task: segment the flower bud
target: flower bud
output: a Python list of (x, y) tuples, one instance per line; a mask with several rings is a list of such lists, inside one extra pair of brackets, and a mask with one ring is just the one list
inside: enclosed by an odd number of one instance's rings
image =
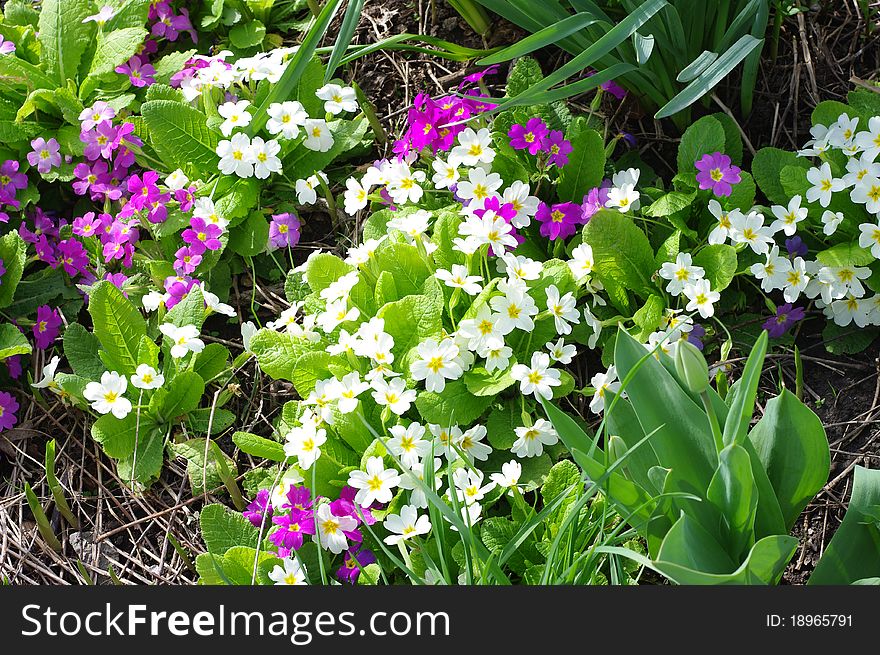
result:
[(708, 366), (702, 352), (694, 345), (684, 338), (677, 343), (675, 351), (675, 368), (678, 375), (681, 380), (691, 392), (699, 394), (706, 390), (709, 384)]

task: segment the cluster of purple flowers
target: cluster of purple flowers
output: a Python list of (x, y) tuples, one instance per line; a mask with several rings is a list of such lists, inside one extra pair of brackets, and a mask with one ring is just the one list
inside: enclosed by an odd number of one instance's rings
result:
[(715, 196), (722, 197), (732, 195), (732, 186), (741, 182), (741, 169), (732, 164), (730, 157), (719, 152), (705, 155), (694, 163), (698, 171), (696, 177), (700, 190), (710, 189)]
[[(28, 188), (28, 179), (26, 174), (20, 172), (20, 163), (15, 160), (6, 160), (0, 167), (0, 209), (7, 208), (19, 209), (20, 203), (16, 198), (18, 191)], [(6, 223), (10, 220), (8, 214), (0, 210), (0, 223)]]
[(611, 187), (611, 180), (604, 180), (601, 186), (591, 189), (580, 204), (573, 202), (558, 203), (551, 205), (541, 202), (535, 217), (537, 221), (541, 223), (540, 234), (549, 240), (565, 239), (574, 235), (580, 225), (585, 225), (605, 204), (608, 199), (608, 191)]
[(569, 160), (568, 156), (573, 150), (571, 142), (565, 139), (563, 132), (555, 130), (550, 130), (546, 123), (539, 117), (533, 117), (524, 125), (515, 123), (508, 132), (511, 147), (516, 150), (527, 150), (531, 155), (536, 156), (540, 153), (545, 153), (547, 157), (547, 162), (560, 168), (566, 165)]
[[(268, 489), (260, 490), (253, 502), (249, 504), (243, 514), (255, 527), (261, 527), (267, 519), (275, 528), (269, 535), (269, 539), (276, 548), (279, 557), (286, 558), (303, 546), (306, 536), (316, 535), (315, 514), (315, 505), (322, 497), (313, 497), (310, 489), (304, 486), (293, 486), (287, 491), (286, 500), (280, 508), (272, 506)], [(362, 524), (373, 525), (376, 521), (369, 508), (360, 508), (355, 505), (356, 490), (346, 485), (340, 492), (339, 498), (328, 503), (332, 516), (353, 518), (358, 524), (354, 530), (344, 532), (346, 538), (357, 546), (345, 552), (342, 564), (336, 573), (339, 580), (355, 584), (361, 568), (376, 561), (374, 553), (362, 547), (363, 537), (360, 528)]]
[(420, 152), (429, 147), (433, 154), (450, 150), (455, 144), (457, 137), (468, 126), (462, 121), (492, 109), (497, 105), (484, 102), (485, 94), (476, 89), (468, 89), (463, 85), (464, 97), (451, 95), (435, 100), (423, 92), (417, 95), (407, 117), (407, 128), (401, 139), (395, 142), (394, 152), (402, 157), (413, 151)]

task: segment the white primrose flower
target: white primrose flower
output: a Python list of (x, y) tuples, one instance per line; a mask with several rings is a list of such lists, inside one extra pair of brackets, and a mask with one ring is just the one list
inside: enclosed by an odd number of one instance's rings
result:
[(590, 410), (597, 415), (603, 412), (605, 408), (606, 394), (609, 393), (617, 394), (620, 390), (621, 385), (617, 378), (616, 369), (612, 364), (605, 373), (597, 373), (591, 379), (591, 385), (595, 391), (592, 399), (590, 403)]
[(95, 22), (98, 26), (103, 27), (104, 24), (116, 15), (117, 11), (116, 9), (109, 5), (103, 5), (97, 14), (91, 15), (85, 18), (81, 22), (84, 24), (90, 22)]
[(336, 394), (338, 388), (335, 384), (335, 378), (316, 381), (314, 388), (303, 402), (303, 404), (316, 407), (317, 415), (325, 422), (329, 424), (333, 423), (332, 403), (336, 400)]
[(860, 234), (859, 239), (859, 246), (863, 248), (870, 248), (872, 256), (876, 259), (880, 259), (880, 224), (864, 223), (859, 225)]
[(329, 334), (335, 330), (341, 323), (357, 320), (360, 315), (360, 311), (355, 307), (348, 309), (348, 304), (347, 299), (343, 298), (332, 302), (327, 303), (325, 311), (318, 315), (317, 320), (317, 324), (325, 333)]
[(89, 382), (85, 387), (83, 393), (84, 398), (89, 401), (91, 408), (100, 414), (112, 413), (117, 419), (124, 419), (132, 410), (132, 404), (124, 395), (127, 388), (127, 381), (125, 376), (113, 371), (106, 371), (102, 374), (100, 382)]
[(473, 296), (479, 294), (482, 289), (481, 285), (482, 277), (478, 275), (468, 275), (469, 272), (466, 266), (458, 264), (452, 264), (451, 271), (439, 268), (435, 273), (435, 277), (449, 287), (462, 289), (466, 293)]
[(662, 265), (658, 273), (661, 278), (669, 280), (669, 284), (666, 287), (666, 291), (675, 296), (680, 295), (688, 284), (693, 284), (698, 280), (703, 278), (705, 274), (705, 270), (701, 267), (693, 265), (692, 256), (688, 253), (678, 253), (675, 263), (667, 262)]
[(842, 212), (834, 212), (827, 210), (822, 214), (823, 232), (826, 236), (830, 236), (834, 234), (839, 226), (845, 218)]
[(732, 215), (739, 219), (742, 215), (738, 209), (724, 210), (717, 200), (713, 199), (708, 202), (709, 212), (716, 218), (717, 223), (708, 236), (708, 243), (713, 245), (722, 244), (730, 235), (732, 228)]
[(692, 312), (697, 310), (704, 319), (711, 317), (714, 313), (714, 309), (713, 304), (720, 299), (720, 293), (711, 290), (709, 281), (705, 279), (701, 279), (684, 287), (683, 293), (689, 300), (685, 311)]
[(310, 119), (304, 121), (303, 127), (306, 137), (303, 144), (309, 150), (320, 152), (327, 152), (334, 146), (334, 140), (330, 128), (326, 121), (322, 119)]
[(503, 345), (499, 347), (486, 347), (478, 351), (479, 356), (485, 358), (485, 369), (490, 373), (496, 370), (503, 371), (509, 367), (511, 358), (513, 353), (512, 349), (507, 346)]
[(483, 168), (471, 168), (468, 173), (468, 179), (459, 181), (456, 190), (456, 195), (463, 200), (475, 200), (481, 207), (486, 199), (498, 197), (497, 191), (503, 183), (501, 176), (497, 173), (487, 173)]
[(165, 379), (163, 375), (147, 364), (140, 364), (136, 369), (135, 374), (131, 376), (131, 384), (136, 388), (144, 390), (150, 390), (157, 389), (163, 386)]
[(808, 202), (818, 202), (822, 207), (826, 207), (830, 204), (833, 193), (845, 189), (845, 182), (839, 178), (834, 178), (829, 163), (825, 162), (818, 168), (812, 168), (807, 171), (807, 179), (813, 186), (806, 191), (806, 198)]
[[(290, 468), (283, 474), (281, 479), (278, 484), (274, 487), (270, 496), (270, 503), (273, 508), (281, 510), (288, 501), (287, 495), (291, 488), (303, 482), (303, 476), (294, 468)], [(301, 420), (304, 424), (309, 421), (305, 415)]]
[(577, 354), (577, 349), (575, 345), (571, 344), (565, 344), (564, 338), (559, 338), (555, 343), (551, 342), (546, 343), (545, 346), (551, 359), (555, 362), (568, 365)]
[(471, 319), (465, 319), (460, 322), (457, 334), (468, 340), (468, 349), (477, 352), (485, 348), (501, 348), (504, 344), (504, 337), (512, 330), (512, 326), (502, 320), (503, 316), (492, 312), (488, 304), (483, 304), (479, 308), (475, 317)]
[(375, 377), (370, 384), (373, 390), (372, 396), (376, 403), (383, 406), (387, 406), (391, 411), (398, 415), (402, 415), (407, 411), (415, 400), (417, 394), (415, 390), (407, 390), (405, 382), (402, 378), (396, 377), (388, 381), (380, 377)]
[(348, 515), (337, 516), (333, 514), (328, 503), (324, 503), (319, 506), (315, 513), (316, 535), (312, 538), (323, 548), (337, 555), (348, 549), (348, 541), (345, 533), (354, 531), (359, 524), (356, 519)]
[(431, 451), (431, 442), (423, 438), (425, 434), (425, 428), (418, 423), (413, 422), (409, 426), (397, 425), (390, 427), (392, 438), (387, 441), (388, 450), (394, 455), (398, 457), (406, 468), (410, 469), (419, 464), (422, 458), (428, 455)]
[(750, 267), (750, 271), (761, 283), (762, 290), (768, 293), (776, 289), (780, 289), (785, 285), (788, 274), (792, 268), (790, 260), (786, 257), (779, 256), (779, 246), (774, 244), (770, 250), (766, 255), (766, 261), (763, 263), (755, 263)]
[(534, 352), (529, 366), (521, 364), (515, 364), (511, 369), (511, 377), (520, 383), (520, 390), (524, 395), (534, 394), (536, 398), (542, 397), (548, 400), (552, 398), (553, 394), (552, 387), (561, 385), (560, 376), (560, 371), (550, 368), (550, 357), (546, 353)]
[(182, 358), (191, 352), (196, 353), (201, 353), (205, 346), (204, 342), (199, 337), (199, 330), (193, 325), (186, 325), (178, 327), (168, 323), (164, 323), (159, 326), (160, 331), (170, 340), (171, 344), (170, 354), (174, 358)]
[(230, 136), (236, 128), (242, 128), (247, 126), (251, 123), (252, 117), (247, 110), (251, 103), (247, 100), (239, 100), (235, 102), (227, 102), (222, 104), (217, 108), (218, 112), (225, 120), (220, 126), (221, 133), (226, 137)]
[(354, 89), (350, 87), (343, 87), (337, 84), (328, 84), (316, 90), (316, 95), (319, 99), (324, 100), (324, 108), (326, 112), (333, 115), (337, 115), (343, 112), (354, 112), (358, 110), (358, 105)]
[(555, 445), (558, 441), (558, 435), (550, 422), (543, 419), (539, 419), (531, 426), (515, 427), (517, 438), (511, 448), (511, 452), (518, 457), (533, 457), (540, 456), (543, 452), (545, 445)]
[(163, 294), (157, 291), (152, 291), (142, 296), (142, 303), (146, 312), (152, 312), (157, 310), (159, 306), (166, 302), (170, 298), (169, 294)]
[(349, 249), (345, 262), (351, 265), (356, 266), (367, 263), (374, 255), (379, 245), (387, 239), (387, 235), (377, 239), (369, 239), (359, 246), (354, 246)]
[(320, 447), (327, 441), (325, 429), (316, 427), (313, 421), (307, 421), (301, 426), (295, 426), (285, 435), (284, 453), (289, 457), (296, 457), (298, 466), (304, 470), (310, 469), (321, 454)]
[(539, 278), (543, 270), (543, 264), (524, 256), (506, 252), (499, 257), (497, 261), (497, 270), (501, 273), (507, 274), (508, 278), (524, 281), (535, 280)]
[(421, 185), (426, 179), (426, 175), (424, 171), (418, 170), (413, 171), (405, 162), (399, 162), (392, 168), (391, 177), (386, 187), (388, 193), (395, 204), (400, 205), (406, 204), (407, 202), (418, 203), (424, 195), (424, 191)]
[(457, 360), (459, 353), (459, 349), (452, 339), (445, 339), (438, 343), (435, 339), (429, 339), (420, 343), (417, 347), (418, 359), (411, 364), (410, 371), (414, 380), (419, 381), (424, 380), (426, 391), (441, 393), (445, 388), (446, 380), (457, 380), (463, 375), (463, 371)]
[(344, 194), (344, 207), (345, 211), (348, 215), (353, 216), (359, 211), (367, 207), (369, 203), (368, 198), (369, 194), (369, 190), (354, 178), (351, 177), (346, 180), (346, 190)]
[(225, 231), (229, 221), (218, 213), (214, 202), (210, 198), (204, 197), (195, 200), (193, 211), (193, 216), (201, 218), (207, 222), (216, 225)]
[(502, 465), (501, 473), (498, 472), (490, 474), (490, 479), (499, 487), (511, 490), (517, 487), (520, 478), (522, 474), (522, 466), (516, 460), (512, 460)]
[(239, 132), (233, 135), (231, 139), (220, 141), (215, 152), (220, 157), (219, 170), (226, 175), (234, 174), (242, 178), (251, 178), (254, 174), (254, 162), (251, 145), (251, 141), (247, 134)]
[(489, 483), (484, 485), (484, 475), (482, 471), (470, 469), (460, 468), (454, 471), (453, 476), (453, 481), (458, 501), (469, 505), (483, 500), (485, 494), (494, 489), (495, 483), (490, 481)]
[(333, 389), (331, 392), (332, 397), (336, 398), (337, 408), (341, 414), (346, 414), (351, 413), (357, 408), (359, 395), (370, 388), (370, 385), (360, 379), (360, 374), (356, 371), (347, 374), (340, 380), (332, 380)]
[(276, 135), (280, 134), (284, 139), (295, 139), (299, 134), (300, 128), (303, 127), (308, 119), (308, 115), (303, 106), (299, 101), (286, 101), (281, 103), (273, 103), (269, 106), (268, 111), (269, 118), (266, 124), (266, 128), (270, 134)]
[(55, 376), (60, 360), (60, 356), (53, 356), (48, 363), (44, 365), (42, 370), (41, 379), (37, 382), (32, 383), (31, 386), (34, 388), (43, 389), (41, 388), (57, 389), (58, 385), (55, 381)]
[(180, 190), (186, 187), (191, 182), (181, 169), (178, 168), (166, 177), (164, 181), (167, 188), (173, 191)]
[(495, 296), (491, 298), (490, 303), (491, 309), (501, 317), (497, 319), (499, 330), (505, 334), (510, 333), (514, 328), (529, 332), (534, 329), (534, 321), (532, 317), (540, 313), (532, 297), (527, 294), (523, 288), (515, 288), (505, 288), (504, 295)]
[(828, 137), (828, 141), (833, 147), (841, 149), (848, 147), (854, 140), (860, 117), (850, 118), (846, 113), (842, 113), (838, 118), (835, 124), (829, 126)]
[(317, 189), (320, 187), (322, 179), (325, 183), (327, 180), (326, 176), (322, 171), (305, 179), (300, 179), (295, 182), (295, 191), (297, 195), (298, 203), (302, 205), (313, 205), (317, 200)]
[(672, 356), (673, 342), (665, 332), (657, 331), (649, 335), (647, 343), (644, 344), (646, 349), (651, 352), (654, 352), (655, 357), (659, 359), (659, 352)]
[(418, 515), (418, 508), (413, 505), (403, 505), (399, 514), (388, 514), (382, 524), (389, 532), (394, 533), (384, 538), (384, 542), (389, 545), (395, 545), (405, 540), (421, 535), (429, 534), (432, 527), (428, 515)]
[(636, 190), (632, 184), (625, 184), (619, 187), (613, 187), (609, 189), (608, 196), (605, 205), (606, 208), (615, 209), (622, 213), (638, 210), (640, 203), (640, 193)]
[(868, 126), (868, 130), (860, 132), (856, 135), (854, 140), (857, 145), (864, 151), (864, 155), (874, 161), (880, 154), (880, 117), (875, 116), (869, 119)]
[(487, 428), (482, 425), (475, 425), (463, 433), (461, 438), (457, 444), (468, 460), (472, 463), (474, 460), (485, 461), (494, 449), (483, 441), (488, 433)]
[(554, 318), (556, 333), (563, 335), (571, 334), (572, 329), (570, 324), (578, 324), (580, 315), (575, 306), (576, 302), (574, 295), (570, 292), (560, 297), (559, 291), (555, 285), (551, 285), (546, 289), (547, 301), (547, 309)]
[[(429, 458), (425, 458), (410, 469), (402, 472), (399, 488), (410, 491), (409, 499), (411, 504), (419, 508), (427, 508), (429, 505), (426, 494), (419, 483), (426, 483), (425, 476), (426, 463)], [(433, 460), (433, 470), (435, 474), (433, 486), (427, 480), (427, 485), (432, 491), (437, 492), (442, 485), (442, 481), (440, 477), (437, 473), (441, 467), (442, 463), (440, 458), (435, 457)]]
[(880, 177), (880, 162), (875, 162), (874, 157), (869, 157), (866, 153), (862, 153), (859, 158), (853, 157), (848, 160), (846, 167), (847, 173), (842, 177), (845, 187), (849, 188), (854, 187), (867, 176)]
[(291, 586), (302, 585), (308, 585), (306, 571), (299, 561), (294, 558), (284, 558), (281, 565), (276, 565), (268, 575), (275, 585), (287, 585)]
[(436, 189), (448, 189), (452, 186), (457, 184), (460, 178), (460, 174), (457, 166), (454, 166), (438, 157), (432, 162), (432, 166), (434, 173), (431, 179)]
[(867, 326), (869, 322), (870, 305), (858, 298), (852, 295), (847, 295), (845, 298), (834, 300), (828, 307), (824, 308), (823, 313), (832, 319), (836, 325), (843, 327), (855, 323), (857, 327), (863, 328)]
[(347, 300), (351, 291), (357, 284), (360, 278), (360, 273), (357, 271), (353, 271), (344, 275), (329, 285), (320, 292), (320, 297), (329, 303), (340, 300)]
[(612, 177), (612, 186), (619, 187), (628, 184), (633, 186), (637, 185), (639, 180), (641, 171), (637, 168), (628, 168), (628, 169), (614, 173)]
[(358, 490), (355, 500), (361, 507), (368, 507), (375, 502), (384, 503), (391, 502), (393, 495), (392, 490), (400, 484), (401, 478), (395, 469), (385, 469), (382, 457), (369, 457), (366, 464), (366, 471), (355, 470), (349, 474), (348, 485)]
[(864, 285), (860, 282), (869, 278), (872, 274), (871, 269), (864, 267), (841, 266), (839, 267), (827, 267), (823, 269), (831, 283), (832, 294), (838, 298), (842, 298), (849, 294), (859, 298), (863, 297), (866, 291)]
[(277, 155), (280, 151), (281, 147), (277, 140), (272, 139), (265, 141), (258, 136), (253, 139), (251, 147), (251, 151), (254, 167), (254, 176), (258, 179), (266, 179), (273, 173), (280, 173), (282, 170), (282, 164), (280, 159)]
[(203, 282), (199, 285), (202, 292), (204, 301), (208, 309), (217, 313), (232, 317), (236, 315), (233, 307), (225, 303), (222, 303), (217, 295), (207, 290)]
[(585, 322), (590, 329), (591, 327), (592, 333), (588, 339), (588, 349), (595, 349), (602, 331), (603, 326), (602, 321), (593, 314), (588, 306), (584, 306), (584, 314)]
[(253, 354), (250, 347), (253, 337), (257, 331), (256, 325), (251, 321), (246, 321), (241, 324), (240, 328), (243, 347), (245, 352)]
[(457, 167), (463, 165), (470, 167), (476, 166), (481, 163), (491, 164), (495, 157), (495, 151), (490, 147), (492, 139), (489, 129), (481, 128), (477, 133), (469, 126), (458, 135), (458, 145), (452, 148), (449, 158), (449, 163)]
[(800, 295), (805, 289), (810, 279), (807, 274), (805, 261), (800, 257), (796, 257), (791, 263), (791, 269), (787, 272), (785, 283), (783, 287), (783, 296), (787, 302), (792, 303), (796, 301)]
[(572, 258), (568, 263), (569, 268), (576, 280), (580, 280), (591, 273), (594, 265), (593, 253), (590, 244), (581, 243), (572, 252)]
[(430, 212), (421, 209), (412, 213), (401, 216), (397, 216), (388, 221), (387, 225), (387, 229), (389, 233), (395, 230), (402, 232), (406, 237), (409, 244), (414, 244), (417, 240), (421, 240), (424, 233), (429, 229), (431, 216)]
[(759, 212), (750, 212), (746, 215), (729, 215), (732, 224), (730, 236), (734, 243), (746, 243), (757, 254), (765, 254), (773, 241), (774, 228), (764, 226), (764, 218)]
[(850, 194), (851, 200), (856, 203), (865, 205), (868, 212), (876, 214), (880, 213), (880, 178), (872, 175), (866, 175), (853, 189)]
[(428, 429), (434, 437), (434, 448), (435, 452), (442, 454), (451, 462), (458, 459), (458, 454), (453, 446), (459, 442), (462, 436), (462, 431), (459, 426), (455, 425), (448, 427), (441, 426), (436, 424), (428, 424)]
[(502, 202), (513, 206), (517, 213), (511, 220), (512, 225), (518, 229), (526, 227), (531, 224), (531, 218), (534, 217), (538, 210), (540, 201), (537, 197), (530, 195), (530, 185), (516, 179), (502, 194)]

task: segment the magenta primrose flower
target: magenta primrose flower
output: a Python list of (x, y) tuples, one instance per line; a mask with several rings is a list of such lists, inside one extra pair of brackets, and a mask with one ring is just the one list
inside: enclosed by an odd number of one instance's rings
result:
[(187, 9), (181, 9), (181, 15), (176, 15), (170, 5), (164, 2), (160, 2), (155, 9), (155, 22), (152, 27), (151, 32), (152, 36), (162, 37), (172, 42), (176, 41), (181, 33), (188, 33), (194, 42), (197, 42), (197, 35), (190, 21)]
[(18, 190), (26, 189), (28, 185), (28, 179), (26, 174), (19, 172), (20, 165), (18, 161), (14, 160), (6, 160), (0, 167), (0, 191), (13, 199)]
[(542, 145), (543, 149), (549, 154), (548, 161), (551, 164), (561, 168), (570, 162), (568, 155), (574, 150), (571, 142), (565, 139), (563, 132), (554, 130), (546, 137)]
[(84, 272), (88, 268), (89, 260), (87, 252), (81, 243), (75, 239), (67, 239), (62, 241), (58, 245), (58, 255), (57, 260), (63, 267), (65, 272), (72, 278)]
[(42, 305), (37, 310), (37, 319), (32, 331), (34, 336), (35, 342), (38, 348), (45, 349), (49, 347), (59, 335), (59, 328), (62, 322), (59, 311), (46, 305)]
[(9, 392), (0, 391), (0, 431), (11, 429), (17, 422), (17, 418), (16, 413), (19, 408), (19, 404), (15, 398)]
[(212, 250), (218, 250), (223, 246), (218, 238), (222, 235), (222, 230), (218, 225), (211, 223), (200, 217), (193, 217), (190, 222), (190, 227), (182, 233), (182, 240), (195, 249), (202, 248), (202, 253), (205, 249)]
[(4, 362), (6, 366), (9, 377), (16, 380), (19, 379), (22, 373), (21, 357), (20, 355), (16, 355), (7, 358)]
[(280, 527), (269, 536), (270, 541), (278, 547), (296, 551), (302, 547), (305, 535), (315, 535), (314, 513), (310, 510), (304, 510), (292, 509), (289, 514), (272, 517), (272, 522)]
[(517, 150), (527, 150), (531, 155), (535, 155), (543, 149), (544, 138), (549, 134), (549, 129), (544, 121), (541, 118), (535, 117), (529, 120), (525, 125), (515, 124), (511, 127), (508, 133), (511, 147)]
[(714, 195), (719, 197), (731, 195), (732, 185), (741, 182), (741, 169), (731, 163), (730, 157), (719, 152), (714, 153), (705, 155), (694, 164), (699, 171), (696, 177), (700, 189), (711, 189)]
[(184, 275), (193, 273), (201, 263), (204, 250), (199, 251), (191, 246), (184, 246), (176, 251), (175, 256), (174, 268), (176, 272)]
[(554, 204), (552, 207), (542, 202), (539, 206), (535, 219), (541, 223), (540, 234), (551, 240), (570, 238), (576, 231), (576, 226), (585, 223), (583, 207), (579, 204), (570, 202)]
[(155, 82), (154, 76), (156, 72), (154, 67), (149, 64), (143, 64), (139, 57), (134, 56), (129, 59), (127, 63), (116, 68), (115, 72), (122, 74), (128, 75), (130, 83), (136, 87), (143, 87), (151, 85)]
[(292, 213), (283, 213), (281, 214), (272, 215), (271, 221), (269, 225), (269, 245), (271, 249), (288, 248), (294, 247), (298, 244), (301, 234), (301, 223), (298, 217)]
[(47, 142), (43, 137), (39, 137), (31, 141), (31, 146), (34, 150), (27, 154), (27, 160), (31, 166), (36, 166), (38, 171), (42, 174), (46, 174), (54, 167), (60, 167), (62, 163), (62, 158), (60, 152), (60, 146), (58, 142), (55, 138), (50, 138)]
[(0, 55), (5, 55), (13, 53), (17, 50), (14, 42), (5, 40), (1, 34), (0, 36)]
[(273, 509), (269, 501), (270, 497), (268, 489), (260, 489), (257, 494), (256, 498), (248, 505), (243, 513), (244, 517), (253, 525), (258, 528), (262, 525), (264, 516), (269, 517), (273, 516)]

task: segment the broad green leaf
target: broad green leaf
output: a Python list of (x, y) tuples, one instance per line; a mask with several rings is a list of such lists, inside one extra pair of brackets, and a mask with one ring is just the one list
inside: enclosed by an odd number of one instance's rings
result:
[(705, 272), (705, 277), (709, 282), (713, 291), (721, 292), (730, 284), (737, 270), (737, 255), (735, 250), (732, 246), (725, 244), (710, 244), (701, 249), (693, 259), (693, 265), (702, 267)]
[(880, 577), (880, 512), (880, 470), (872, 470), (856, 465), (854, 473), (852, 494), (844, 520), (830, 541), (810, 578), (808, 585), (854, 584), (869, 578)]
[(730, 410), (723, 427), (723, 441), (726, 446), (732, 443), (742, 444), (746, 437), (748, 428), (754, 412), (757, 390), (768, 345), (768, 336), (766, 331), (762, 331), (747, 360), (741, 378), (732, 392), (729, 402)]
[(696, 191), (690, 193), (686, 193), (677, 191), (672, 191), (659, 198), (641, 212), (645, 215), (653, 217), (666, 217), (686, 209), (691, 206), (697, 195)]
[(338, 257), (329, 253), (321, 253), (311, 257), (305, 271), (305, 278), (313, 292), (318, 292), (322, 291), (343, 276), (355, 270), (351, 265), (346, 263)]
[(705, 155), (717, 152), (724, 152), (726, 139), (724, 128), (720, 122), (713, 116), (706, 116), (691, 124), (683, 135), (677, 157), (679, 173), (692, 173), (696, 171), (695, 163)]
[(224, 346), (218, 343), (208, 343), (202, 351), (196, 355), (193, 371), (199, 375), (206, 384), (214, 380), (222, 373), (228, 369), (228, 362), (230, 355), (229, 350)]
[(787, 206), (790, 198), (782, 186), (780, 179), (782, 169), (787, 165), (798, 166), (809, 169), (809, 164), (793, 152), (772, 148), (763, 148), (756, 153), (752, 163), (752, 174), (758, 186), (767, 198), (773, 203)]
[(229, 37), (231, 42), (236, 48), (247, 49), (253, 48), (259, 46), (263, 41), (266, 35), (266, 28), (263, 23), (254, 19), (243, 21), (229, 29)]
[(117, 67), (127, 62), (138, 50), (147, 35), (147, 31), (142, 27), (129, 27), (108, 32), (98, 32), (97, 48), (91, 64), (89, 75), (99, 76), (112, 72)]
[(448, 381), (443, 392), (438, 394), (433, 392), (421, 391), (416, 399), (415, 405), (424, 422), (437, 424), (442, 426), (463, 425), (469, 425), (478, 419), (492, 403), (493, 398), (488, 396), (478, 397), (469, 392), (463, 380)]
[(466, 386), (469, 391), (476, 396), (496, 396), (515, 383), (508, 370), (500, 371), (496, 370), (491, 373), (487, 372), (485, 368), (474, 368), (466, 372), (463, 377)]
[(205, 115), (201, 112), (188, 105), (167, 100), (155, 100), (144, 103), (140, 109), (149, 129), (151, 144), (170, 171), (178, 167), (186, 169), (191, 167), (201, 174), (209, 176), (217, 173), (219, 159), (216, 152), (220, 134), (208, 128)]
[(204, 382), (199, 375), (191, 371), (184, 371), (177, 374), (161, 388), (155, 391), (150, 403), (150, 410), (156, 412), (166, 421), (175, 421), (191, 411), (197, 408), (204, 392)]
[(240, 514), (216, 503), (205, 506), (199, 514), (199, 522), (203, 539), (209, 552), (221, 556), (231, 548), (238, 546), (256, 548), (259, 543), (259, 530)]
[(581, 203), (591, 189), (600, 185), (604, 176), (605, 160), (605, 149), (602, 136), (594, 130), (587, 128), (578, 133), (571, 138), (573, 150), (569, 156), (569, 163), (561, 169), (559, 181), (556, 188), (560, 200)]
[(708, 487), (707, 499), (717, 507), (724, 520), (722, 531), (724, 533), (726, 550), (736, 561), (754, 542), (754, 528), (758, 498), (753, 476), (751, 462), (748, 452), (740, 446), (733, 444), (724, 448), (719, 454), (719, 465)]
[(118, 288), (106, 281), (100, 281), (92, 289), (89, 301), (89, 312), (92, 318), (95, 334), (105, 355), (104, 362), (113, 364), (118, 372), (125, 375), (133, 374), (139, 363), (137, 359), (141, 339), (146, 333), (146, 324), (140, 313)]
[(194, 495), (198, 495), (211, 490), (223, 487), (222, 466), (219, 462), (223, 462), (230, 473), (235, 477), (237, 469), (235, 462), (225, 454), (213, 440), (202, 438), (196, 438), (184, 442), (171, 444), (170, 448), (175, 456), (182, 457), (187, 460), (187, 471)]
[(292, 380), (294, 367), (300, 355), (311, 349), (311, 344), (303, 340), (295, 338), (287, 332), (278, 332), (268, 329), (260, 329), (254, 336), (251, 342), (251, 350), (256, 357), (261, 369), (268, 375), (276, 379)]
[[(141, 484), (146, 486), (159, 478), (164, 460), (164, 434), (158, 427), (147, 431), (140, 431), (136, 443), (136, 455), (132, 454), (120, 460), (117, 465), (118, 477), (127, 483), (132, 480), (136, 480)], [(134, 443), (131, 447), (134, 451)]]
[(128, 458), (134, 451), (136, 438), (144, 437), (157, 427), (146, 413), (142, 412), (139, 418), (135, 410), (122, 419), (118, 419), (111, 414), (106, 414), (99, 417), (92, 426), (91, 431), (92, 437), (100, 444), (107, 455), (116, 459)]
[(425, 280), (433, 273), (416, 247), (405, 243), (397, 243), (387, 242), (380, 247), (375, 256), (377, 269), (392, 275), (397, 292), (401, 297), (420, 293)]
[(786, 530), (790, 530), (805, 507), (823, 487), (827, 481), (830, 469), (830, 454), (827, 438), (821, 420), (790, 391), (783, 389), (781, 394), (766, 404), (763, 417), (751, 430), (749, 437), (769, 477), (784, 517)]
[(442, 320), (443, 304), (435, 299), (424, 295), (410, 295), (399, 300), (385, 305), (379, 310), (377, 317), (385, 319), (385, 332), (392, 336), (394, 343), (392, 351), (396, 359), (402, 359), (410, 349), (416, 346), (427, 338), (440, 336), (443, 328)]
[(252, 257), (266, 250), (269, 237), (269, 224), (262, 212), (258, 211), (252, 211), (244, 222), (231, 229), (228, 244), (228, 248), (235, 253), (244, 257)]
[(26, 244), (17, 231), (11, 231), (0, 237), (0, 257), (6, 270), (0, 277), (0, 308), (8, 307), (12, 303), (15, 292), (23, 273), (26, 259)]
[(594, 273), (604, 285), (614, 306), (623, 312), (628, 312), (630, 304), (628, 294), (629, 289), (638, 293), (649, 293), (651, 289), (651, 278), (654, 272), (654, 253), (646, 235), (631, 219), (616, 211), (602, 210), (593, 216), (583, 231), (583, 240), (592, 247), (594, 259)]
[(19, 330), (16, 326), (8, 323), (0, 323), (0, 361), (16, 355), (26, 355), (31, 353), (32, 349), (29, 341)]
[(170, 323), (178, 327), (182, 327), (188, 325), (193, 325), (196, 329), (201, 330), (205, 317), (205, 309), (204, 296), (200, 287), (194, 286), (184, 297), (181, 301), (176, 304), (166, 315), (165, 322)]
[(66, 328), (63, 337), (64, 354), (73, 370), (78, 375), (90, 380), (99, 380), (105, 368), (98, 354), (100, 344), (97, 338), (79, 323), (72, 323)]
[(232, 439), (235, 444), (245, 453), (257, 457), (277, 462), (282, 462), (286, 460), (283, 444), (246, 432), (239, 431), (234, 433)]
[(95, 22), (82, 23), (93, 11), (92, 5), (80, 0), (42, 0), (38, 28), (38, 38), (41, 45), (41, 58), (45, 71), (57, 80), (57, 86), (65, 86), (68, 79), (76, 80), (82, 57), (92, 41), (95, 30)]

